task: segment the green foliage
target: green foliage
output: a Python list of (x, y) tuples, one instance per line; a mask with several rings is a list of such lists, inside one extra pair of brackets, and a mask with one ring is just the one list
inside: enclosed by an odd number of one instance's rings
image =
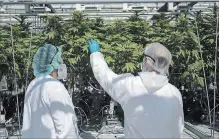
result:
[[(179, 88), (182, 86), (189, 90), (193, 90), (199, 87), (204, 87), (204, 78), (202, 70), (202, 64), (204, 64), (206, 75), (208, 75), (214, 72), (214, 60), (216, 29), (216, 11), (212, 14), (199, 14), (195, 17), (191, 17), (185, 14), (176, 15), (174, 16), (162, 14), (154, 16), (151, 21), (146, 21), (139, 18), (138, 15), (134, 15), (127, 20), (117, 20), (112, 23), (105, 23), (105, 21), (99, 18), (93, 19), (89, 19), (82, 13), (75, 11), (68, 20), (64, 20), (60, 17), (56, 16), (45, 17), (46, 27), (41, 33), (33, 33), (31, 38), (31, 34), (29, 29), (30, 24), (26, 23), (26, 17), (15, 17), (20, 23), (12, 26), (13, 30), (13, 35), (17, 75), (20, 80), (20, 85), (25, 84), (25, 77), (27, 77), (29, 82), (33, 79), (32, 62), (33, 56), (39, 46), (41, 46), (46, 43), (51, 43), (57, 46), (63, 46), (63, 58), (69, 69), (69, 87), (73, 87), (73, 84), (78, 84), (81, 88), (88, 85), (88, 81), (93, 75), (89, 62), (88, 41), (91, 39), (96, 39), (101, 46), (101, 52), (104, 54), (105, 58), (111, 69), (117, 73), (131, 72), (135, 74), (140, 71), (140, 66), (142, 61), (144, 49), (147, 43), (159, 42), (168, 47), (172, 54), (172, 65), (170, 69), (170, 82)], [(0, 75), (7, 74), (12, 79), (13, 75), (12, 42), (10, 36), (10, 27), (1, 27), (0, 30)], [(195, 22), (198, 23), (199, 32), (201, 41), (198, 38)], [(28, 56), (30, 41), (32, 45), (30, 59)], [(200, 53), (200, 47), (201, 47), (204, 61), (202, 61)], [(28, 64), (30, 64), (28, 77), (26, 74)], [(199, 40), (201, 44), (199, 46)]]

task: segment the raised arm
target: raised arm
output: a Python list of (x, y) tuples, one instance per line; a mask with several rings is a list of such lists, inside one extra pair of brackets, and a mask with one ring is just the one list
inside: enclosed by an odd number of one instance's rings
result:
[(134, 76), (131, 74), (124, 74), (118, 75), (113, 72), (108, 66), (104, 59), (103, 55), (99, 51), (99, 46), (95, 41), (91, 41), (89, 45), (90, 51), (92, 53), (90, 56), (90, 61), (94, 75), (97, 80), (104, 90), (115, 100), (121, 104), (122, 104), (128, 99), (129, 95), (129, 93), (128, 88), (131, 81)]

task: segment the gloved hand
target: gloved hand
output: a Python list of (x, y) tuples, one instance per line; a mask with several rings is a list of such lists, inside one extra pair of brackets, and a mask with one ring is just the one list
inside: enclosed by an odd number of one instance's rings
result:
[(99, 44), (94, 40), (90, 40), (89, 43), (89, 49), (91, 53), (95, 52), (99, 52), (100, 50)]

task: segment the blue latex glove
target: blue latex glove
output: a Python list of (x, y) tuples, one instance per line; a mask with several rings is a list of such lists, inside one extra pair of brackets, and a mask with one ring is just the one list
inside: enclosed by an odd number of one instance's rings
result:
[(99, 52), (100, 50), (99, 44), (94, 40), (90, 40), (89, 43), (89, 49), (91, 53), (95, 52)]

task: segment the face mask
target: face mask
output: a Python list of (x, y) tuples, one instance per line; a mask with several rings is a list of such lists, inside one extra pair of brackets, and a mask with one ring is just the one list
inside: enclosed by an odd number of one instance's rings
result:
[(143, 69), (142, 67), (142, 72), (147, 72), (147, 70), (145, 66)]
[(64, 83), (67, 79), (67, 68), (65, 64), (60, 64), (59, 69), (58, 67), (58, 72), (57, 79), (60, 80), (64, 81)]
[(147, 72), (147, 69), (145, 63), (145, 59), (144, 57), (143, 62), (141, 66), (142, 72)]
[(142, 68), (142, 72), (146, 72), (147, 70), (146, 66), (144, 65), (143, 64), (141, 70)]

